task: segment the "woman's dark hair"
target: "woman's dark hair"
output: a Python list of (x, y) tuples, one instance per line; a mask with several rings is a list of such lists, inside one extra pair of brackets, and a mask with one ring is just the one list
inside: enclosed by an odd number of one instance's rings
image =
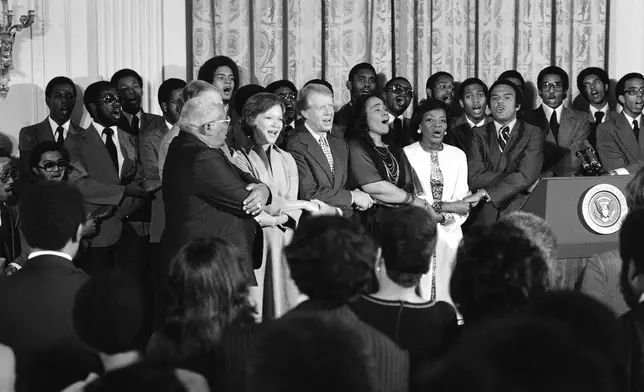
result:
[(357, 98), (353, 106), (353, 121), (351, 126), (347, 131), (347, 139), (360, 139), (368, 146), (373, 147), (374, 143), (369, 133), (369, 129), (367, 121), (367, 103), (372, 98), (378, 98), (376, 95), (370, 94), (368, 95), (362, 95)]
[(513, 314), (523, 310), (530, 298), (545, 292), (548, 268), (541, 251), (527, 238), (522, 230), (507, 222), (499, 221), (493, 225), (473, 228), (463, 239), (457, 251), (456, 264), (453, 271), (450, 286), (451, 296), (467, 323), (475, 323), (482, 319)]
[(230, 58), (226, 56), (215, 56), (207, 61), (201, 66), (199, 70), (197, 79), (213, 84), (214, 80), (215, 72), (219, 67), (226, 66), (230, 68), (233, 74), (234, 82), (233, 94), (239, 87), (240, 80), (239, 79), (239, 72), (237, 64)]
[(254, 122), (257, 116), (276, 106), (280, 106), (283, 114), (285, 110), (285, 105), (281, 98), (277, 95), (271, 93), (261, 92), (250, 97), (246, 102), (241, 113), (240, 123), (245, 134), (254, 141)]
[(410, 131), (415, 134), (418, 130), (425, 114), (430, 111), (440, 109), (445, 111), (447, 117), (449, 110), (446, 104), (442, 101), (431, 98), (428, 98), (419, 105), (415, 111), (410, 122)]
[(235, 94), (231, 105), (237, 115), (240, 117), (242, 116), (244, 106), (250, 98), (257, 94), (266, 92), (265, 88), (259, 85), (253, 84), (249, 84), (240, 88)]
[(171, 359), (188, 358), (205, 351), (212, 350), (218, 343), (225, 328), (233, 322), (252, 322), (254, 311), (248, 299), (248, 291), (249, 279), (243, 268), (243, 261), (237, 248), (221, 238), (201, 238), (192, 241), (179, 250), (171, 263), (167, 286), (167, 292), (163, 297), (169, 299), (164, 306), (164, 315), (163, 326), (153, 335), (148, 350), (149, 355), (156, 358)]
[(324, 301), (329, 303), (342, 304), (349, 302), (363, 292), (371, 282), (373, 268), (377, 254), (377, 246), (359, 223), (342, 217), (316, 217), (302, 220), (296, 230), (291, 243), (284, 249), (292, 277), (300, 291), (312, 300)]
[[(38, 167), (43, 154), (47, 152), (59, 152), (62, 156), (65, 161), (69, 162), (69, 154), (67, 150), (63, 146), (58, 143), (54, 141), (44, 141), (37, 144), (32, 150), (29, 156), (29, 165), (30, 169), (35, 169), (39, 168)], [(39, 177), (31, 170), (27, 173), (32, 177), (32, 180), (38, 180)]]
[(424, 208), (410, 206), (398, 209), (389, 210), (382, 221), (379, 243), (381, 248), (388, 277), (400, 286), (407, 287), (416, 287), (422, 275), (428, 272), (431, 259), (435, 250), (437, 231), (436, 227), (437, 223)]

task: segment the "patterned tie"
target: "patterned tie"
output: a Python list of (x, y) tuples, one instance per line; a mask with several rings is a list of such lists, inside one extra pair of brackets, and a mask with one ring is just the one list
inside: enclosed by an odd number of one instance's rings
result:
[(62, 145), (64, 141), (64, 129), (62, 126), (58, 126), (57, 131), (56, 129), (57, 135), (57, 140), (56, 140), (58, 144)]
[(117, 173), (119, 173), (118, 156), (116, 146), (113, 139), (113, 135), (114, 131), (110, 128), (106, 127), (103, 131), (103, 133), (106, 137), (105, 145), (108, 152), (112, 160)]
[(325, 137), (321, 136), (318, 140), (324, 154), (330, 166), (332, 172), (334, 175), (334, 164), (333, 159), (330, 148)]
[(132, 117), (131, 128), (133, 135), (138, 136), (140, 131), (139, 126), (139, 119), (136, 115)]
[(558, 138), (559, 124), (557, 120), (557, 112), (555, 111), (554, 110), (551, 116), (549, 125), (552, 132), (554, 138), (557, 143), (558, 143)]
[(498, 139), (499, 145), (502, 151), (504, 150), (507, 144), (509, 137), (509, 128), (508, 126), (504, 126), (501, 130), (500, 134)]
[(639, 144), (639, 131), (640, 131), (638, 122), (639, 121), (635, 120), (633, 122), (633, 130), (635, 137)]
[(444, 181), (443, 173), (442, 172), (439, 163), (438, 151), (430, 151), (430, 156), (432, 164), (430, 176), (430, 180), (432, 195), (434, 202), (442, 201)]

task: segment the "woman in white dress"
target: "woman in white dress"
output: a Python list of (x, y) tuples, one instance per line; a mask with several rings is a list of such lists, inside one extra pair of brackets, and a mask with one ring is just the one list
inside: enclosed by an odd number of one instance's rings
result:
[(453, 305), (449, 292), (449, 283), (458, 246), (463, 236), (461, 226), (467, 219), (471, 204), (464, 200), (470, 193), (467, 181), (468, 171), (466, 155), (460, 148), (442, 143), (447, 127), (447, 108), (443, 102), (431, 99), (424, 102), (415, 112), (411, 124), (412, 129), (416, 129), (421, 135), (421, 140), (404, 148), (404, 152), (416, 173), (424, 191), (422, 196), (442, 218), (438, 225), (436, 250), (430, 271), (435, 270), (435, 288), (432, 282), (431, 274), (424, 275), (421, 279), (421, 290), (423, 297), (430, 299), (434, 290), (435, 300), (448, 302)]

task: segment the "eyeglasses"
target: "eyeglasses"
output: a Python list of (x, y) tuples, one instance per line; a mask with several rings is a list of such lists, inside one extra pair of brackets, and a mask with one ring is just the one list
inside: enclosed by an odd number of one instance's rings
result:
[(388, 91), (390, 91), (397, 95), (403, 94), (409, 97), (413, 97), (415, 91), (411, 88), (407, 88), (397, 84), (395, 84), (388, 88)]
[(222, 120), (215, 120), (205, 124), (208, 130), (210, 130), (210, 128), (212, 125), (225, 124), (227, 127), (230, 123), (232, 118), (228, 117), (226, 119)]
[(287, 100), (294, 100), (297, 98), (297, 94), (293, 93), (281, 93), (279, 94), (278, 94), (282, 100), (286, 101)]
[(19, 177), (20, 173), (18, 169), (12, 168), (7, 171), (7, 172), (0, 174), (0, 182), (4, 184), (8, 183), (10, 179), (13, 180), (17, 180)]
[(49, 161), (45, 162), (42, 166), (36, 166), (41, 169), (42, 169), (47, 172), (52, 172), (62, 170), (60, 171), (65, 170), (69, 167), (69, 163), (66, 161), (63, 160), (59, 161)]
[(541, 90), (544, 91), (550, 91), (551, 88), (558, 92), (563, 90), (563, 86), (562, 82), (543, 82), (541, 85)]
[(96, 101), (94, 102), (101, 102), (105, 104), (106, 105), (112, 106), (116, 104), (117, 102), (120, 106), (122, 102), (120, 98), (113, 94), (108, 94), (103, 97), (103, 98)]
[(634, 96), (639, 94), (644, 95), (644, 87), (639, 88), (635, 87), (631, 87), (627, 89), (626, 88), (625, 93), (631, 96)]
[(327, 105), (312, 106), (313, 109), (320, 112), (334, 112), (334, 108), (333, 104), (325, 104)]

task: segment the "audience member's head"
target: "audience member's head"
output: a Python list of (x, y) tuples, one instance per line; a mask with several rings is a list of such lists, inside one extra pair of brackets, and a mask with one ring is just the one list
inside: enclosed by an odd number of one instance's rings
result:
[(178, 121), (181, 112), (182, 104), (181, 96), (184, 88), (186, 87), (186, 82), (180, 79), (175, 78), (171, 78), (164, 81), (159, 88), (158, 93), (158, 102), (160, 107), (167, 122), (173, 125)]
[(105, 127), (111, 127), (118, 124), (122, 114), (122, 100), (113, 84), (106, 81), (99, 81), (89, 85), (85, 91), (84, 98), (84, 104), (92, 119), (97, 123)]
[(315, 84), (327, 87), (330, 91), (332, 96), (334, 95), (334, 91), (332, 86), (328, 81), (321, 79), (313, 79), (306, 82), (303, 87), (305, 87), (311, 84)]
[(198, 72), (198, 79), (214, 85), (221, 93), (224, 104), (228, 104), (236, 90), (239, 88), (240, 83), (238, 66), (231, 58), (220, 55), (212, 58), (205, 62), (200, 68)]
[(641, 243), (641, 234), (644, 229), (644, 209), (638, 209), (630, 212), (624, 220), (619, 233), (619, 244), (620, 256), (622, 260), (622, 266), (620, 274), (620, 287), (626, 303), (632, 308), (636, 306), (640, 303), (640, 299), (644, 293), (644, 248)]
[(608, 96), (607, 95), (610, 84), (610, 80), (607, 72), (601, 68), (595, 67), (588, 67), (580, 72), (577, 78), (577, 86), (583, 98), (592, 105), (600, 109), (606, 104)]
[(181, 130), (188, 132), (196, 136), (207, 144), (212, 148), (220, 148), (224, 146), (226, 142), (226, 137), (230, 120), (226, 115), (224, 106), (213, 95), (203, 95), (188, 100), (183, 106), (180, 118), (177, 123)]
[(516, 70), (506, 70), (499, 76), (497, 80), (507, 80), (513, 83), (517, 86), (522, 90), (523, 90), (525, 83), (525, 81), (522, 75)]
[(398, 209), (393, 209), (388, 212), (381, 224), (379, 243), (382, 251), (381, 257), (376, 263), (375, 273), (379, 283), (387, 279), (404, 288), (416, 287), (420, 280), (421, 276), (429, 271), (429, 265), (435, 250), (437, 230), (437, 223), (432, 217), (427, 210), (417, 207), (405, 207)]
[(18, 159), (7, 156), (7, 157), (2, 156), (0, 159), (0, 202), (3, 202), (11, 200), (15, 200), (14, 193), (14, 184), (20, 177), (20, 164)]
[(16, 377), (16, 365), (15, 356), (11, 348), (0, 344), (0, 391), (11, 392), (15, 390), (14, 388)]
[(403, 77), (394, 77), (385, 84), (384, 91), (384, 102), (388, 111), (396, 117), (402, 115), (408, 108), (414, 96), (414, 91), (409, 81)]
[(29, 156), (29, 166), (31, 170), (30, 174), (34, 181), (64, 181), (66, 178), (67, 170), (69, 166), (69, 155), (66, 149), (58, 143), (53, 141), (45, 141), (37, 144), (32, 150)]
[(303, 391), (316, 392), (370, 392), (376, 390), (375, 379), (375, 365), (368, 349), (356, 331), (337, 320), (301, 316), (278, 319), (258, 348), (249, 368), (249, 392), (299, 392)]
[(497, 81), (490, 87), (489, 91), (488, 104), (493, 118), (502, 125), (506, 125), (513, 121), (517, 116), (517, 113), (520, 109), (523, 103), (523, 94), (519, 87), (506, 79), (502, 79)]
[(264, 87), (254, 84), (248, 84), (238, 89), (233, 100), (233, 106), (236, 113), (238, 117), (242, 116), (243, 109), (247, 101), (252, 97), (257, 94), (262, 93), (267, 91)]
[(389, 115), (386, 107), (382, 99), (375, 95), (361, 95), (354, 101), (353, 110), (353, 123), (347, 131), (346, 138), (357, 138), (363, 140), (370, 146), (375, 146), (374, 142), (375, 138), (379, 138), (385, 135), (389, 132)]
[(539, 94), (544, 104), (554, 109), (559, 107), (567, 96), (567, 92), (569, 88), (569, 78), (567, 73), (561, 68), (557, 66), (550, 66), (543, 69), (539, 74), (537, 79), (537, 83)]
[(463, 239), (457, 251), (456, 263), (451, 277), (450, 288), (451, 297), (464, 318), (466, 325), (475, 324), (484, 319), (518, 313), (523, 309), (531, 298), (544, 292), (546, 288), (548, 269), (541, 251), (525, 234), (522, 230), (507, 222), (500, 221), (491, 226), (475, 227)]
[(266, 86), (266, 90), (270, 93), (276, 94), (283, 100), (285, 107), (285, 124), (288, 125), (296, 119), (297, 113), (296, 101), (298, 91), (294, 84), (288, 80), (279, 80), (273, 82)]
[[(105, 357), (113, 356), (118, 354), (133, 353), (133, 359), (137, 357), (137, 352), (142, 351), (146, 343), (143, 334), (143, 327), (145, 308), (142, 290), (139, 283), (132, 275), (115, 270), (104, 274), (93, 276), (81, 286), (75, 297), (73, 316), (74, 329), (79, 337), (86, 345), (100, 353)], [(131, 363), (119, 363), (118, 367), (126, 366)]]
[(220, 238), (194, 239), (179, 251), (171, 263), (164, 298), (168, 299), (164, 306), (164, 325), (155, 332), (148, 348), (148, 355), (162, 359), (190, 358), (197, 353), (212, 350), (218, 343), (225, 327), (233, 323), (252, 322), (254, 310), (248, 299), (248, 291), (249, 279), (244, 270), (241, 255), (235, 246)]
[(348, 79), (345, 85), (351, 94), (351, 101), (355, 101), (360, 95), (371, 95), (376, 93), (377, 85), (376, 73), (374, 67), (368, 63), (361, 63), (356, 65), (350, 70)]
[(622, 106), (625, 113), (631, 117), (634, 118), (641, 114), (643, 108), (641, 95), (644, 95), (644, 76), (640, 73), (629, 73), (624, 76), (617, 82), (615, 92), (617, 100)]
[(201, 80), (193, 80), (186, 85), (183, 90), (181, 94), (182, 105), (189, 100), (196, 97), (201, 96), (207, 96), (212, 98), (216, 100), (223, 105), (223, 100), (221, 95), (221, 91), (216, 87), (208, 83)]
[(101, 377), (87, 386), (84, 392), (140, 392), (144, 391), (165, 392), (190, 392), (179, 378), (175, 369), (167, 364), (148, 362), (140, 362), (133, 365), (107, 372)]
[(334, 112), (333, 98), (332, 91), (322, 84), (314, 83), (303, 86), (298, 95), (297, 105), (300, 112), (305, 121), (314, 132), (325, 133), (331, 131), (333, 124)]
[(137, 114), (141, 109), (141, 103), (143, 91), (143, 84), (141, 76), (135, 71), (131, 69), (121, 69), (114, 74), (111, 79), (111, 84), (116, 88), (121, 99), (124, 111), (133, 115)]
[(59, 76), (52, 79), (47, 85), (45, 91), (45, 98), (46, 104), (50, 111), (50, 116), (58, 125), (62, 125), (69, 121), (76, 102), (77, 94), (76, 86), (72, 80), (63, 76)]
[(515, 226), (523, 231), (526, 238), (532, 241), (535, 246), (541, 251), (542, 255), (548, 266), (550, 287), (555, 283), (555, 262), (557, 258), (557, 237), (545, 220), (537, 215), (531, 213), (520, 211), (515, 211), (502, 217), (501, 220)]
[(562, 392), (577, 391), (600, 392), (616, 392), (615, 387), (611, 382), (610, 371), (605, 368), (595, 352), (581, 348), (571, 343), (575, 337), (562, 325), (547, 318), (520, 318), (499, 320), (472, 330), (468, 330), (446, 357), (429, 371), (429, 375), (422, 385), (422, 390), (441, 392), (514, 392), (518, 391), (541, 392)]
[(449, 72), (440, 71), (431, 75), (426, 82), (426, 89), (427, 97), (442, 101), (448, 106), (450, 106), (454, 99), (454, 92), (455, 86), (453, 77)]
[(636, 173), (626, 186), (625, 192), (625, 196), (627, 207), (630, 212), (644, 207), (644, 168), (642, 168), (636, 172)]
[(372, 272), (378, 251), (378, 247), (359, 223), (340, 217), (320, 217), (302, 220), (294, 234), (291, 244), (285, 248), (285, 254), (292, 277), (300, 292), (308, 296), (311, 300), (320, 301), (338, 305), (346, 304), (359, 295), (370, 283), (372, 276)]
[(257, 145), (275, 144), (279, 137), (284, 125), (284, 117), (285, 107), (283, 101), (278, 95), (270, 93), (262, 92), (251, 97), (246, 103), (242, 112), (241, 122), (244, 133)]
[(47, 182), (31, 185), (21, 197), (20, 210), (20, 226), (24, 239), (32, 250), (60, 251), (74, 257), (78, 249), (85, 220), (84, 199), (80, 191), (75, 186), (62, 182)]
[(486, 112), (488, 89), (486, 84), (477, 78), (468, 78), (459, 85), (458, 96), (460, 105), (469, 119), (476, 124), (485, 118)]
[[(410, 129), (418, 134), (420, 134), (421, 138), (426, 138), (433, 141), (433, 143), (441, 143), (447, 128), (447, 116), (448, 108), (446, 104), (442, 101), (430, 98), (422, 102), (415, 111), (410, 122)], [(437, 137), (433, 135), (435, 129), (440, 129), (442, 134)]]

